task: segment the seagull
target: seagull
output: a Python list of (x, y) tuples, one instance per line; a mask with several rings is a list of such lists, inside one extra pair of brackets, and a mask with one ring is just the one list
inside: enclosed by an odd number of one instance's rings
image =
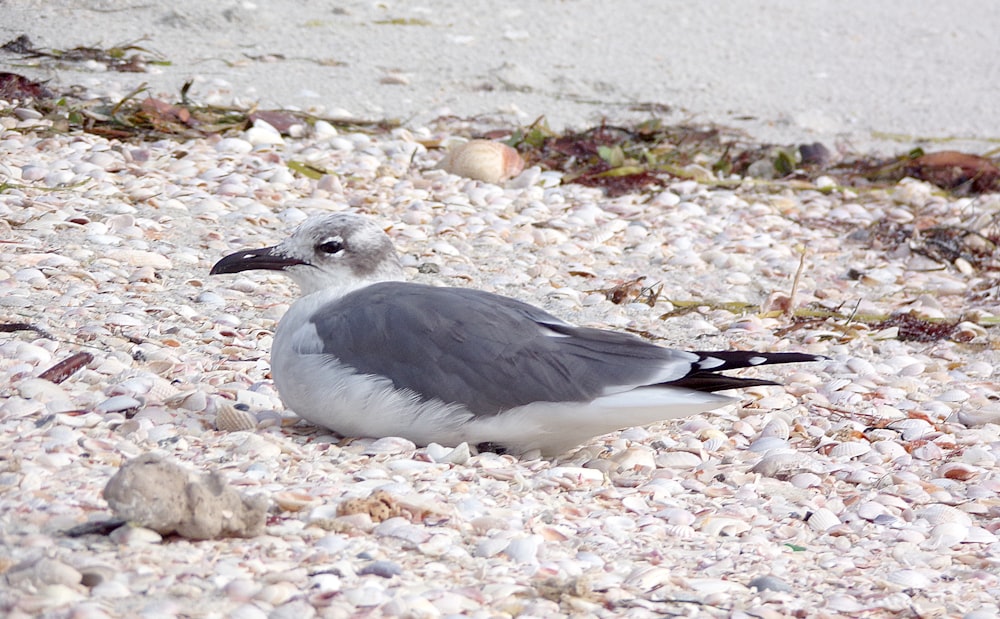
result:
[(278, 323), (271, 352), (271, 374), (282, 402), (298, 416), (346, 437), (405, 437), (418, 445), (437, 444), (455, 446), (463, 442), (498, 451), (556, 456), (601, 434), (713, 410), (734, 400), (716, 391), (778, 383), (766, 380), (722, 375), (721, 371), (770, 364), (815, 361), (824, 358), (809, 354), (734, 351), (688, 352), (655, 345), (630, 334), (573, 325), (531, 304), (481, 290), (408, 283), (391, 239), (376, 222), (358, 214), (338, 213), (310, 217), (279, 245), (236, 252), (222, 258), (210, 269), (213, 275), (258, 269), (282, 271), (298, 285), (302, 293)]

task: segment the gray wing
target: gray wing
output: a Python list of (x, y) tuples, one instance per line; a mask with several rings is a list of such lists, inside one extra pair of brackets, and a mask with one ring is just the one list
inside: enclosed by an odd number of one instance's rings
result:
[(536, 401), (588, 401), (616, 388), (625, 388), (680, 379), (689, 374), (700, 357), (695, 354), (659, 347), (627, 334), (573, 326), (535, 307), (506, 297), (470, 289), (435, 287), (403, 282), (384, 282), (355, 291), (319, 309), (311, 319), (324, 344), (321, 350), (362, 373), (388, 376), (397, 388), (408, 388), (425, 398), (461, 404), (476, 414), (489, 415)]

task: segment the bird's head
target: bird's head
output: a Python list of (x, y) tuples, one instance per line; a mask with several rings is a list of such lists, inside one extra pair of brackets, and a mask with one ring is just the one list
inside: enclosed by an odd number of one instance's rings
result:
[(257, 269), (282, 271), (296, 282), (304, 295), (331, 288), (351, 289), (375, 282), (402, 279), (403, 273), (397, 254), (389, 237), (375, 222), (360, 215), (347, 213), (335, 213), (312, 217), (303, 222), (289, 238), (274, 246), (235, 252), (224, 257), (212, 267), (210, 274), (225, 274)]

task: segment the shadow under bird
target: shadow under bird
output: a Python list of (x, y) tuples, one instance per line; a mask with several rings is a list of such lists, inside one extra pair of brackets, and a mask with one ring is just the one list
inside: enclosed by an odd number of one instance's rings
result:
[(235, 273), (253, 269), (279, 270), (294, 279), (303, 293), (278, 323), (271, 352), (272, 376), (283, 403), (300, 417), (348, 437), (402, 436), (420, 445), (486, 444), (518, 453), (537, 450), (544, 456), (556, 455), (603, 433), (712, 410), (734, 401), (716, 391), (776, 383), (766, 380), (725, 376), (721, 371), (770, 364), (816, 361), (823, 358), (810, 354), (733, 351), (689, 352), (662, 347), (624, 333), (574, 326), (530, 304), (481, 290), (408, 283), (391, 240), (375, 222), (357, 214), (337, 213), (308, 218), (291, 236), (276, 246), (240, 251), (224, 257), (213, 266), (211, 274)]

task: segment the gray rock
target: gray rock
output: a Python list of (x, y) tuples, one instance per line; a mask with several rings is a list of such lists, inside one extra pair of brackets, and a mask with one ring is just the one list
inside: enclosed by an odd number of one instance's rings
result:
[(267, 501), (263, 496), (245, 496), (225, 484), (224, 479), (215, 472), (200, 476), (154, 454), (144, 454), (125, 463), (106, 485), (103, 494), (117, 517), (165, 535), (175, 534), (192, 539), (208, 539), (222, 537), (253, 537), (264, 531)]

